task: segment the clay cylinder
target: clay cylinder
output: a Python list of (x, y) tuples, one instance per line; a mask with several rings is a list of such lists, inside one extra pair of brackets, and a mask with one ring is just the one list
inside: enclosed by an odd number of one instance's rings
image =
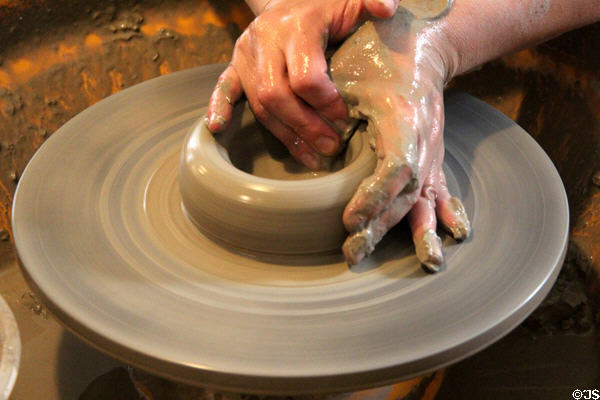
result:
[(186, 138), (181, 155), (179, 171), (179, 183), (184, 208), (190, 220), (200, 229), (214, 239), (247, 251), (291, 255), (339, 251), (346, 234), (342, 221), (342, 212), (362, 179), (371, 174), (376, 164), (376, 158), (365, 137), (358, 133), (351, 139), (339, 165), (330, 171), (314, 173), (305, 169), (294, 161), (282, 145), (257, 123), (248, 107), (243, 104), (236, 107), (229, 128), (214, 136), (207, 128), (203, 117), (194, 125)]

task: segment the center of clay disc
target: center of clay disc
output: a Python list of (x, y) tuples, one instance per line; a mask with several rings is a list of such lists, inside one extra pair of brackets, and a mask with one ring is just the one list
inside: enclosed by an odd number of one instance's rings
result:
[(236, 168), (252, 175), (264, 178), (279, 180), (299, 180), (310, 179), (328, 175), (341, 169), (352, 160), (352, 149), (345, 150), (338, 157), (325, 158), (323, 170), (317, 171), (312, 171), (295, 160), (284, 145), (272, 134), (257, 121), (246, 125), (242, 125), (237, 129), (231, 129), (217, 135), (217, 140), (226, 152), (229, 159)]

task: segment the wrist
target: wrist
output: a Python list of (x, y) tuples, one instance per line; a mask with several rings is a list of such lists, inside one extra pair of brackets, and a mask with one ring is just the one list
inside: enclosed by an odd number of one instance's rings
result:
[(437, 72), (441, 79), (444, 86), (452, 79), (465, 71), (464, 66), (464, 58), (461, 56), (460, 47), (455, 41), (456, 39), (447, 33), (444, 29), (440, 29), (440, 26), (434, 26), (430, 29), (432, 30), (431, 45), (432, 51), (437, 62)]
[[(471, 70), (477, 67), (477, 59), (473, 57), (474, 53), (477, 49), (468, 47), (470, 42), (466, 38), (465, 32), (469, 30), (465, 28), (471, 23), (467, 21), (461, 21), (460, 10), (455, 12), (456, 4), (455, 7), (445, 16), (436, 21), (436, 25), (432, 28), (435, 33), (435, 46), (444, 67), (444, 83), (448, 82), (455, 77)], [(472, 40), (471, 43), (477, 42)]]

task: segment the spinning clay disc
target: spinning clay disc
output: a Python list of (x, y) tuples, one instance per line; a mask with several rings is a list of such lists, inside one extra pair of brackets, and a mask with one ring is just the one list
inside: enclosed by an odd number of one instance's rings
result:
[(509, 119), (471, 96), (459, 94), (446, 95), (445, 168), (450, 192), (462, 199), (474, 229), (471, 238), (460, 244), (443, 235), (446, 269), (432, 276), (422, 272), (405, 225), (396, 226), (367, 260), (349, 269), (340, 254), (270, 257), (241, 254), (203, 235), (185, 216), (177, 183), (177, 168), (183, 139), (194, 122), (205, 113), (208, 98), (223, 65), (196, 68), (160, 77), (129, 88), (90, 107), (55, 132), (33, 157), (21, 178), (13, 203), (13, 224), (15, 244), (24, 272), (58, 318), (69, 328), (99, 348), (128, 363), (180, 381), (236, 391), (274, 394), (343, 391), (385, 384), (418, 375), (467, 357), (508, 333), (538, 305), (553, 284), (565, 254), (568, 231), (568, 207), (564, 189), (554, 166), (532, 138)]

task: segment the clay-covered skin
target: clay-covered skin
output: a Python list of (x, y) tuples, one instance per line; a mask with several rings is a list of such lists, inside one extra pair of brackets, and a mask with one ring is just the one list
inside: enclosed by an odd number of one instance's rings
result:
[(348, 106), (350, 117), (368, 120), (367, 133), (371, 137), (379, 161), (374, 174), (362, 183), (344, 212), (344, 223), (350, 234), (343, 247), (344, 255), (350, 264), (358, 263), (371, 252), (387, 231), (408, 214), (418, 257), (428, 270), (438, 271), (443, 262), (440, 239), (435, 232), (438, 218), (457, 240), (466, 238), (470, 232), (470, 226), (462, 203), (448, 193), (442, 168), (443, 156), (443, 88), (446, 70), (443, 59), (435, 49), (438, 39), (435, 22), (415, 18), (411, 12), (401, 7), (391, 19), (365, 22), (333, 55), (330, 67), (331, 77)]
[(441, 240), (434, 230), (428, 230), (419, 238), (414, 240), (416, 254), (424, 267), (430, 272), (438, 272), (442, 264), (443, 260), (440, 256), (441, 254), (441, 249), (442, 245)]

